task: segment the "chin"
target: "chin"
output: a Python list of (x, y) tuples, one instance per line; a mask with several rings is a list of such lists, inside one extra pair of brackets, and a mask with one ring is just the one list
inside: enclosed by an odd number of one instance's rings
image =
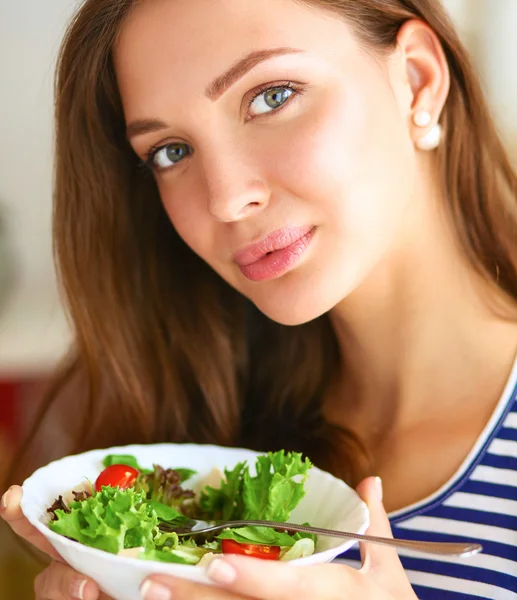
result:
[(325, 277), (315, 276), (293, 279), (287, 284), (269, 288), (268, 292), (263, 291), (259, 294), (247, 294), (248, 299), (264, 314), (270, 319), (282, 325), (289, 326), (301, 325), (314, 320), (331, 311), (354, 292), (360, 285), (362, 278), (341, 273), (342, 277), (338, 277), (335, 271)]
[(321, 316), (329, 311), (333, 306), (328, 303), (323, 303), (313, 298), (293, 301), (287, 297), (276, 301), (271, 297), (262, 302), (254, 302), (257, 309), (273, 321), (286, 326), (297, 326), (311, 321)]

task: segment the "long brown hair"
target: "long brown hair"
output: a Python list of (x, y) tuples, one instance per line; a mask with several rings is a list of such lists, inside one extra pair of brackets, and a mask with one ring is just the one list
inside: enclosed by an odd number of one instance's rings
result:
[[(137, 0), (86, 0), (68, 29), (60, 54), (56, 88), (56, 155), (54, 233), (56, 262), (75, 335), (75, 346), (50, 393), (34, 426), (38, 428), (45, 410), (69, 380), (81, 377), (84, 427), (71, 452), (107, 443), (175, 441), (243, 445), (260, 449), (295, 449), (305, 451), (316, 463), (354, 484), (370, 470), (368, 456), (360, 441), (360, 432), (346, 431), (324, 421), (321, 402), (338, 368), (338, 346), (327, 315), (298, 327), (285, 327), (270, 321), (216, 275), (179, 238), (164, 211), (153, 178), (144, 174), (125, 137), (125, 125), (112, 62), (112, 50), (120, 25)], [(401, 24), (415, 17), (428, 23), (442, 43), (451, 72), (451, 90), (441, 118), (446, 134), (438, 155), (448, 207), (459, 242), (473, 267), (513, 300), (517, 302), (517, 276), (515, 244), (517, 237), (517, 179), (497, 134), (470, 60), (439, 0), (301, 0), (305, 3), (338, 13), (351, 23), (361, 41), (381, 52), (393, 49)]]

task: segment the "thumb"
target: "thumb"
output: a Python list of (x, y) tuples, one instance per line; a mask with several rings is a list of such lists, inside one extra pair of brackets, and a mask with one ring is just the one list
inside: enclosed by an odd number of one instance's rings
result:
[[(368, 579), (373, 580), (380, 590), (390, 593), (392, 598), (417, 600), (413, 590), (404, 570), (395, 548), (369, 543), (361, 543), (361, 552), (363, 566), (360, 573)], [(371, 477), (366, 479), (358, 486), (357, 491), (360, 496), (367, 505), (370, 512), (370, 526), (366, 534), (382, 537), (393, 537), (388, 517), (384, 508), (382, 498), (382, 483), (380, 478)]]
[[(383, 491), (381, 478), (375, 477), (369, 477), (360, 483), (357, 488), (357, 492), (368, 507), (370, 515), (370, 524), (367, 534), (375, 536), (392, 538), (393, 537), (389, 520), (383, 505)], [(401, 564), (396, 549), (371, 543), (361, 543), (360, 547), (363, 566), (363, 571), (376, 572), (381, 568), (390, 570), (394, 567), (401, 569)]]
[(21, 509), (21, 502), (23, 491), (20, 486), (13, 486), (3, 494), (0, 503), (0, 517), (4, 519), (10, 526), (15, 534), (21, 537), (41, 551), (58, 561), (62, 561), (62, 559), (54, 548), (47, 540), (42, 533), (37, 530), (28, 520), (23, 513)]

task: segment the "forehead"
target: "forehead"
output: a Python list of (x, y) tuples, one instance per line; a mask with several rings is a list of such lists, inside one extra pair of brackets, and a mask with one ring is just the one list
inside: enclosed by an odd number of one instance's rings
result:
[(270, 48), (287, 47), (299, 49), (312, 55), (352, 55), (355, 46), (347, 24), (337, 16), (316, 7), (292, 0), (143, 0), (138, 2), (122, 26), (114, 52), (115, 67), (126, 116), (143, 116), (141, 112), (160, 114), (163, 110), (163, 103), (203, 94), (207, 85), (236, 61), (251, 52)]

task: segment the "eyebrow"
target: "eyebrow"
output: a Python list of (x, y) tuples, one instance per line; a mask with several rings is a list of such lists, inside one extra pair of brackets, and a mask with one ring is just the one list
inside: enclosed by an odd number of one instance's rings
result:
[[(219, 98), (233, 85), (251, 70), (261, 63), (274, 57), (289, 54), (301, 53), (302, 50), (286, 47), (277, 48), (254, 51), (237, 61), (224, 73), (215, 79), (205, 90), (205, 94), (210, 100), (215, 101)], [(134, 121), (127, 126), (126, 133), (127, 137), (130, 138), (166, 129), (168, 125), (159, 119), (152, 118)]]
[(127, 137), (130, 138), (149, 133), (153, 132), (160, 131), (167, 128), (167, 124), (159, 119), (144, 119), (134, 121), (127, 126), (126, 133)]
[(261, 63), (274, 57), (289, 54), (293, 54), (303, 52), (300, 50), (287, 47), (276, 48), (254, 51), (236, 62), (224, 73), (213, 81), (205, 90), (205, 94), (210, 100), (215, 101), (221, 96), (233, 85), (247, 73)]

